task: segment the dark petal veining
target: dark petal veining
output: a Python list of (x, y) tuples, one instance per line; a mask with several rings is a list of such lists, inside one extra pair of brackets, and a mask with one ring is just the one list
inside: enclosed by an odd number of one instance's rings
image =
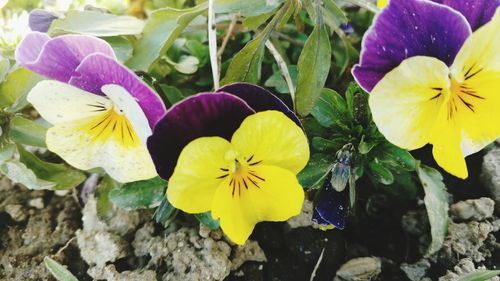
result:
[(231, 94), (220, 92), (216, 93), (203, 93), (189, 97), (170, 108), (165, 115), (157, 124), (152, 135), (148, 140), (148, 148), (156, 167), (158, 173), (163, 179), (168, 179), (172, 174), (178, 158), (182, 150), (188, 143), (197, 138), (212, 136), (219, 136), (229, 140), (233, 134), (245, 118), (255, 112), (245, 101)]
[(437, 58), (449, 65), (453, 63), (454, 59), (464, 42), (471, 35), (471, 29), (465, 17), (458, 12), (448, 7), (425, 0), (392, 0), (376, 19), (374, 23), (363, 39), (363, 46), (360, 63), (353, 70), (353, 74), (357, 82), (369, 93), (374, 87), (385, 75), (400, 64), (404, 59), (415, 56), (428, 56)]

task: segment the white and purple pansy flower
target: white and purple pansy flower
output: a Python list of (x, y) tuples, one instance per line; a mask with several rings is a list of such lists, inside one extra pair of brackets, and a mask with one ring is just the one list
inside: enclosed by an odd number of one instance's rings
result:
[(448, 172), (460, 178), (466, 178), (468, 174), (465, 157), (480, 150), (500, 136), (499, 110), (500, 94), (500, 0), (391, 0), (388, 5), (376, 18), (371, 28), (364, 37), (360, 63), (353, 70), (353, 74), (358, 83), (370, 94), (369, 103), (374, 121), (382, 134), (392, 143), (409, 150), (420, 148), (427, 144), (432, 144), (434, 157), (437, 163)]
[(34, 72), (54, 80), (45, 80), (37, 84), (28, 95), (28, 99), (43, 118), (53, 125), (48, 131), (46, 141), (48, 149), (57, 154), (72, 166), (84, 170), (101, 167), (113, 178), (121, 183), (148, 179), (156, 176), (155, 168), (146, 147), (146, 141), (155, 125), (167, 111), (160, 97), (132, 72), (118, 62), (110, 45), (101, 39), (82, 35), (65, 35), (53, 38), (43, 33), (34, 32), (28, 35), (18, 46), (15, 56), (18, 63)]
[(309, 157), (308, 142), (300, 123), (294, 113), (278, 98), (263, 88), (249, 84), (238, 83), (224, 87), (215, 93), (202, 93), (188, 98), (173, 106), (156, 126), (152, 135), (148, 140), (148, 147), (160, 176), (169, 180), (167, 191), (167, 198), (174, 207), (193, 214), (211, 211), (212, 217), (220, 220), (221, 228), (232, 241), (238, 244), (244, 244), (252, 232), (256, 223), (263, 221), (282, 221), (299, 214), (304, 198), (304, 192), (298, 181), (296, 176), (307, 164)]

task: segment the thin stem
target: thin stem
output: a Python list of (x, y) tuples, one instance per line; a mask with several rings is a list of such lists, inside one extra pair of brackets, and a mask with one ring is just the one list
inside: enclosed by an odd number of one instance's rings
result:
[(208, 30), (209, 50), (212, 73), (214, 85), (214, 90), (217, 91), (220, 85), (219, 82), (219, 69), (217, 51), (217, 47), (216, 24), (214, 4), (214, 0), (208, 0)]
[(224, 52), (229, 40), (233, 34), (235, 28), (239, 17), (239, 13), (237, 13), (232, 16), (231, 21), (226, 31), (226, 33), (223, 39), (221, 46), (218, 51), (217, 54), (219, 65), (221, 61), (221, 58)]
[(285, 80), (289, 89), (294, 109), (295, 107), (295, 88), (286, 63), (279, 52), (269, 39), (267, 42), (266, 40), (266, 46), (276, 61), (281, 73)]

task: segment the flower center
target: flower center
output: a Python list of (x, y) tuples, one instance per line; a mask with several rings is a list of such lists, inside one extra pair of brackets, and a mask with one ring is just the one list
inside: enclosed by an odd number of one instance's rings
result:
[[(266, 180), (257, 174), (255, 170), (252, 169), (253, 166), (260, 164), (263, 160), (255, 160), (253, 155), (247, 158), (245, 157), (238, 157), (237, 153), (233, 151), (230, 151), (226, 154), (226, 158), (230, 164), (226, 167), (219, 168), (225, 174), (216, 179), (227, 179), (233, 199), (236, 195), (241, 198), (242, 190), (247, 190), (250, 188), (261, 188), (260, 184)], [(233, 159), (228, 159), (230, 156)]]
[[(455, 114), (459, 111), (469, 111), (475, 114), (477, 103), (486, 98), (481, 96), (471, 87), (467, 84), (467, 80), (471, 78), (482, 70), (477, 70), (470, 74), (465, 73), (465, 77), (463, 82), (460, 82), (452, 76), (451, 80), (450, 93), (450, 97), (448, 103), (448, 120), (452, 119)], [(471, 72), (472, 70), (468, 71)]]
[(92, 121), (84, 126), (84, 128), (92, 138), (92, 141), (105, 142), (111, 137), (113, 137), (125, 146), (132, 146), (139, 143), (139, 139), (130, 122), (119, 107), (114, 106), (102, 114), (98, 116)]

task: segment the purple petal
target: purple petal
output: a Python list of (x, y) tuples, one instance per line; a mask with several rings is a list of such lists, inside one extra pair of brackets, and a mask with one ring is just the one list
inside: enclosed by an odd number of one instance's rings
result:
[(497, 8), (500, 6), (500, 0), (432, 0), (432, 1), (446, 5), (458, 11), (465, 16), (469, 23), (471, 27), (474, 31), (490, 21), (493, 17)]
[(224, 86), (218, 90), (224, 92), (230, 93), (242, 99), (253, 109), (257, 112), (269, 110), (274, 110), (281, 111), (297, 124), (298, 126), (302, 128), (301, 122), (292, 110), (280, 99), (269, 91), (261, 87), (252, 84), (246, 83), (235, 83)]
[(69, 81), (70, 84), (87, 91), (98, 94), (102, 94), (101, 87), (108, 84), (114, 84), (122, 86), (135, 98), (147, 117), (153, 129), (156, 124), (164, 115), (166, 111), (165, 107), (160, 97), (153, 91), (129, 69), (119, 63), (115, 59), (99, 53), (95, 53), (86, 57), (76, 69), (73, 75)]
[(387, 8), (381, 12), (370, 29), (364, 36), (361, 61), (353, 70), (353, 74), (357, 82), (369, 93), (379, 81), (390, 71), (399, 65), (404, 59), (415, 56), (428, 56), (437, 58), (450, 65), (466, 39), (471, 33), (470, 27), (464, 16), (449, 7), (423, 0), (392, 0)]
[(29, 17), (29, 26), (32, 31), (43, 32), (47, 32), (49, 29), (52, 23), (55, 19), (58, 19), (58, 16), (46, 10), (40, 9), (35, 9), (30, 12)]
[(89, 55), (95, 53), (101, 53), (114, 58), (114, 53), (110, 45), (104, 41), (94, 37), (82, 35), (65, 35), (51, 39), (44, 33), (33, 32), (27, 35), (19, 45), (16, 51), (15, 57), (18, 63), (34, 72), (52, 79), (58, 80), (62, 82), (68, 82), (75, 70), (83, 59)]
[(341, 192), (334, 191), (329, 179), (325, 183), (324, 189), (320, 191), (320, 195), (315, 207), (313, 215), (313, 221), (318, 224), (323, 225), (333, 225), (337, 228), (342, 230), (345, 228), (348, 212), (348, 188)]
[(248, 116), (255, 113), (248, 105), (245, 101), (233, 95), (226, 93), (219, 92), (217, 93), (203, 93), (189, 97), (173, 106), (158, 123), (153, 132), (153, 134), (148, 140), (148, 148), (156, 167), (158, 173), (162, 178), (167, 179), (171, 176), (181, 151), (188, 143), (197, 138), (208, 136), (219, 136), (229, 140), (244, 119)]

